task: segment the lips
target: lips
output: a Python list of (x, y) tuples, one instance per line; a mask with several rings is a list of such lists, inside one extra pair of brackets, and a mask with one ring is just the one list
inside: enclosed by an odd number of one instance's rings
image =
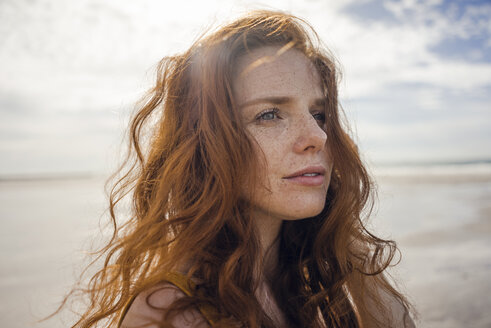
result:
[(322, 166), (310, 166), (303, 169), (293, 173), (292, 174), (282, 178), (285, 179), (290, 179), (303, 176), (308, 177), (312, 177), (321, 175), (325, 175), (326, 169)]
[(325, 177), (326, 169), (322, 166), (310, 166), (295, 172), (283, 178), (283, 179), (288, 181), (292, 183), (304, 186), (322, 186), (325, 182)]

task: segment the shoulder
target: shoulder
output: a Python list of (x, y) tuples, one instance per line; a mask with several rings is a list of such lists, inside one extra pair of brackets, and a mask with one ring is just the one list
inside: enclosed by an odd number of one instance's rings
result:
[[(135, 328), (140, 327), (157, 328), (161, 327), (158, 322), (162, 322), (165, 312), (176, 300), (186, 295), (177, 287), (169, 283), (163, 283), (153, 287), (148, 290), (141, 293), (136, 297), (129, 307), (120, 325), (121, 328)], [(176, 315), (171, 322), (173, 327), (180, 328), (200, 328), (209, 327), (205, 319), (196, 307)]]

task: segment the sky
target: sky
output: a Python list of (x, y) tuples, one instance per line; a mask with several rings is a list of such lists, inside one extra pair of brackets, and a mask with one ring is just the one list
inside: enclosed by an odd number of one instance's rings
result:
[(314, 28), (339, 62), (343, 76), (340, 86), (341, 104), (350, 123), (365, 160), (372, 163), (462, 161), (491, 158), (491, 1), (405, 0), (302, 0), (266, 1), (196, 0), (192, 1), (134, 0), (1, 0), (0, 5), (0, 175), (49, 173), (106, 172), (113, 170), (117, 164), (128, 119), (137, 101), (152, 83), (155, 65), (162, 57), (185, 50), (204, 29), (222, 24), (251, 9), (277, 9), (289, 12), (306, 19)]

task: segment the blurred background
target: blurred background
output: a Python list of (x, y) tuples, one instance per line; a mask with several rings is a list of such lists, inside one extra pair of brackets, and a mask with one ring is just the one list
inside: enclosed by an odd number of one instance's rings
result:
[(125, 128), (135, 103), (153, 82), (155, 64), (163, 57), (186, 49), (203, 30), (225, 22), (251, 9), (278, 9), (290, 12), (307, 20), (339, 61), (343, 75), (340, 87), (341, 103), (352, 126), (365, 161), (376, 178), (379, 192), (378, 202), (369, 227), (380, 235), (397, 241), (402, 253), (401, 263), (391, 271), (419, 312), (419, 327), (491, 327), (491, 180), (491, 5), (490, 1), (456, 0), (372, 0), (199, 1), (129, 0), (1, 0), (0, 5), (0, 314), (2, 327), (67, 327), (74, 317), (69, 312), (43, 323), (34, 322), (54, 310), (81, 271), (84, 254), (100, 238), (99, 221), (104, 221), (106, 202), (103, 183), (119, 162)]

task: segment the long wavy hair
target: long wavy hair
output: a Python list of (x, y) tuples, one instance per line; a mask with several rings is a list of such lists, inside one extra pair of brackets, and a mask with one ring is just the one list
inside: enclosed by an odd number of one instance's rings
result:
[[(129, 155), (112, 183), (109, 200), (109, 211), (114, 232), (108, 244), (99, 251), (99, 258), (104, 259), (103, 265), (79, 291), (88, 296), (88, 307), (73, 327), (90, 327), (115, 323), (125, 304), (134, 296), (162, 282), (167, 272), (180, 271), (197, 281), (195, 295), (182, 297), (165, 310), (161, 325), (166, 326), (175, 314), (194, 306), (208, 305), (216, 310), (217, 327), (243, 326), (248, 327), (273, 327), (272, 321), (265, 313), (255, 295), (257, 267), (260, 247), (249, 205), (241, 193), (245, 184), (253, 185), (258, 167), (253, 141), (245, 131), (233, 94), (233, 79), (238, 59), (253, 50), (265, 46), (275, 46), (300, 50), (317, 68), (326, 100), (325, 109), (328, 119), (327, 138), (334, 166), (324, 208), (319, 215), (301, 220), (283, 222), (279, 237), (278, 265), (270, 280), (275, 299), (292, 327), (362, 327), (381, 325), (390, 317), (387, 295), (409, 310), (408, 300), (392, 286), (385, 272), (397, 250), (394, 242), (378, 238), (365, 229), (365, 220), (371, 212), (374, 186), (362, 162), (339, 105), (337, 93), (338, 75), (336, 64), (307, 22), (288, 14), (268, 11), (255, 11), (200, 38), (185, 53), (163, 58), (158, 67), (155, 85), (141, 102), (129, 128)], [(131, 195), (131, 215), (120, 220), (119, 205)]]

